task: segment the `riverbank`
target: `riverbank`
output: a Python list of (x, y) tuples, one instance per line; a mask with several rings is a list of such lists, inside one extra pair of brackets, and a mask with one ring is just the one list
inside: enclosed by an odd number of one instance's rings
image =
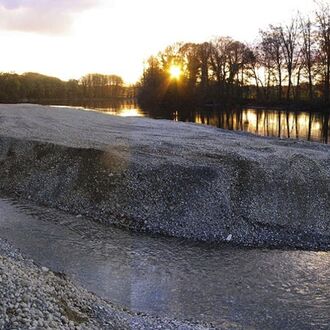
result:
[(302, 112), (300, 111), (325, 113), (329, 114), (330, 108), (330, 104), (324, 103), (321, 99), (315, 102), (303, 101), (285, 101), (285, 100), (274, 102), (275, 101), (263, 102), (252, 101), (247, 100), (241, 105), (244, 107), (250, 107), (258, 109), (268, 109), (284, 111), (293, 111)]
[(0, 238), (0, 329), (130, 329), (169, 329), (196, 330), (211, 329), (212, 327), (189, 323), (163, 318), (152, 317), (142, 313), (134, 313), (115, 305), (100, 298), (75, 284), (62, 273), (55, 273), (45, 267), (39, 266), (16, 250), (8, 243)]
[(202, 325), (212, 324), (216, 329), (328, 329), (330, 318), (329, 312), (330, 304), (330, 252), (323, 252), (291, 250), (239, 248), (228, 245), (210, 244), (131, 232), (110, 226), (105, 226), (82, 216), (78, 217), (53, 209), (37, 206), (32, 203), (0, 198), (0, 237), (5, 239), (38, 264), (57, 272), (65, 273), (73, 282), (104, 299), (129, 310), (168, 319)]
[(243, 133), (231, 132), (198, 125), (160, 120), (115, 117), (88, 111), (28, 105), (0, 105), (0, 162), (3, 170), (0, 174), (0, 190), (3, 195), (32, 200), (36, 203), (53, 207), (75, 214), (82, 214), (101, 222), (135, 230), (205, 241), (224, 242), (248, 246), (292, 247), (327, 250), (330, 246), (330, 146), (298, 141), (261, 138)]

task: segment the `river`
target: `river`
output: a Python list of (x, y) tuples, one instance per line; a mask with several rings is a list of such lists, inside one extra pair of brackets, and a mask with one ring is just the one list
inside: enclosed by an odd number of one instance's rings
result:
[(129, 101), (127, 102), (90, 102), (79, 104), (75, 103), (74, 107), (94, 110), (113, 115), (124, 116), (122, 117), (133, 116), (148, 117), (158, 119), (167, 119), (176, 121), (193, 122), (199, 124), (210, 125), (225, 129), (243, 131), (262, 136), (298, 139), (324, 143), (329, 143), (330, 139), (330, 113), (299, 111), (289, 111), (270, 109), (241, 108), (229, 110), (224, 110), (208, 108), (197, 108), (189, 110), (183, 110), (175, 109), (171, 110), (159, 109), (155, 109), (151, 111), (140, 107), (134, 102)]
[(111, 301), (137, 311), (141, 311), (156, 315), (211, 322), (219, 328), (228, 329), (328, 329), (330, 322), (330, 253), (293, 250), (246, 249), (225, 245), (211, 245), (171, 238), (158, 237), (124, 231), (111, 227), (106, 227), (83, 217), (70, 215), (50, 209), (19, 203), (9, 199), (0, 199), (0, 237), (9, 240), (12, 244), (37, 262), (54, 270), (63, 272), (86, 288)]

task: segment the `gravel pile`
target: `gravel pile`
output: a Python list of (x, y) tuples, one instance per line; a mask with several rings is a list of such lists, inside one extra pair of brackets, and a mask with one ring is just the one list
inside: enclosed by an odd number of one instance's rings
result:
[(130, 312), (103, 300), (74, 284), (62, 273), (54, 273), (47, 268), (38, 266), (30, 260), (25, 258), (6, 242), (0, 239), (0, 329), (8, 330), (21, 329), (151, 329), (164, 329), (199, 330), (208, 329), (212, 327), (186, 323), (168, 319), (152, 317), (147, 315)]
[(330, 146), (293, 140), (270, 139), (193, 124), (138, 118), (121, 118), (88, 111), (30, 105), (0, 105), (0, 194), (32, 200), (36, 203), (87, 216), (104, 223), (117, 225), (128, 229), (199, 240), (219, 242), (228, 241), (239, 245), (257, 246), (296, 247), (310, 249), (330, 249)]

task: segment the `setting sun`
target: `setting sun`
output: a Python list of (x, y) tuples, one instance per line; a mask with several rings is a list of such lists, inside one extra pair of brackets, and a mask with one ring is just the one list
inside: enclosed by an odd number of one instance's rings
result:
[(170, 69), (169, 70), (170, 75), (171, 79), (179, 79), (182, 73), (182, 71), (180, 67), (181, 66), (175, 65), (171, 65)]
[(330, 267), (330, 0), (169, 0), (165, 2), (146, 0), (0, 0), (0, 255), (0, 329), (127, 329), (220, 329), (229, 327), (263, 329), (330, 329)]

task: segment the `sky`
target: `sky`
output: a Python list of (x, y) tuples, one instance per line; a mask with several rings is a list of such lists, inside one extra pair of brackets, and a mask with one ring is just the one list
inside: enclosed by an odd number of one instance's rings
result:
[(230, 36), (243, 42), (252, 42), (257, 39), (259, 29), (266, 28), (268, 24), (285, 23), (299, 11), (305, 14), (312, 13), (314, 8), (314, 0), (162, 0), (0, 0), (0, 72), (35, 72), (58, 77), (65, 80), (76, 79), (87, 73), (119, 74), (128, 84), (137, 81), (142, 74), (144, 61), (151, 55), (176, 42), (199, 42), (208, 41), (217, 36)]

